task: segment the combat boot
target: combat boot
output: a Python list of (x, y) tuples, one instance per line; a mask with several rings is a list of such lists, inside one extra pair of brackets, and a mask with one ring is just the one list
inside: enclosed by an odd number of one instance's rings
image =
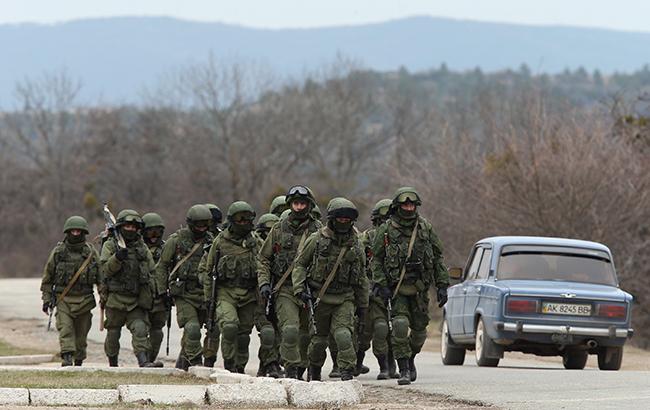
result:
[(216, 362), (216, 356), (214, 357), (205, 357), (204, 360), (204, 364), (203, 362), (204, 367), (206, 367), (213, 368)]
[(118, 367), (118, 356), (116, 355), (114, 356), (108, 356), (109, 366), (112, 367)]
[(392, 350), (389, 350), (387, 360), (390, 378), (394, 379), (398, 379), (400, 376), (398, 372), (397, 373), (397, 368), (396, 363)]
[(235, 363), (234, 359), (224, 359), (224, 369), (227, 370), (232, 373), (236, 373), (237, 371), (235, 367)]
[(304, 380), (303, 377), (304, 374), (306, 370), (306, 367), (304, 367), (298, 366), (296, 369), (296, 379), (299, 380)]
[(380, 370), (379, 374), (377, 376), (377, 380), (386, 380), (390, 378), (388, 366), (387, 359), (386, 355), (376, 355)]
[(82, 366), (83, 362), (83, 360), (81, 359), (75, 359), (74, 364), (74, 366)]
[(135, 354), (139, 367), (147, 368), (151, 368), (155, 365), (149, 361), (147, 352), (139, 352)]
[(341, 369), (340, 372), (341, 376), (341, 380), (344, 381), (352, 380), (353, 378), (353, 369)]
[(321, 381), (321, 367), (319, 366), (310, 366), (308, 372), (308, 381)]
[(176, 362), (175, 367), (182, 370), (187, 371), (189, 368), (189, 363), (187, 360), (180, 352)]
[(355, 377), (360, 375), (361, 374), (365, 374), (369, 372), (369, 368), (368, 367), (363, 365), (363, 361), (365, 357), (365, 352), (361, 351), (357, 351), (357, 361), (356, 366), (354, 370), (354, 375)]
[(297, 372), (297, 367), (289, 365), (285, 369), (285, 378), (292, 379), (298, 379)]
[(332, 369), (328, 376), (331, 378), (339, 378), (341, 374), (340, 373), (337, 362), (337, 353), (331, 352), (330, 351), (332, 361), (333, 363)]
[(244, 367), (238, 366), (236, 366), (236, 373), (243, 374), (245, 373), (245, 371)]
[(398, 380), (398, 385), (408, 385), (411, 383), (411, 379), (409, 367), (409, 358), (404, 358), (402, 359), (398, 359), (397, 361), (399, 368), (400, 376)]
[(417, 370), (415, 366), (414, 360), (415, 358), (415, 354), (414, 354), (410, 357), (409, 362), (410, 378), (411, 382), (412, 382), (416, 381), (417, 377)]
[(282, 377), (282, 372), (278, 363), (276, 362), (272, 362), (266, 366), (265, 370), (265, 374), (269, 377), (275, 378), (279, 378)]
[(266, 375), (266, 366), (263, 365), (261, 361), (260, 361), (257, 373), (256, 372), (256, 377), (265, 377)]
[(156, 361), (155, 359), (157, 358), (152, 354), (150, 352), (149, 356), (149, 360), (153, 365), (153, 367), (160, 368), (161, 368), (164, 366), (162, 362), (160, 361)]
[(201, 354), (200, 354), (195, 357), (189, 360), (189, 365), (192, 366), (202, 366), (203, 362), (203, 358)]
[(63, 367), (72, 366), (73, 364), (73, 353), (69, 352), (63, 352), (65, 353), (61, 353), (61, 359), (62, 361), (61, 366)]

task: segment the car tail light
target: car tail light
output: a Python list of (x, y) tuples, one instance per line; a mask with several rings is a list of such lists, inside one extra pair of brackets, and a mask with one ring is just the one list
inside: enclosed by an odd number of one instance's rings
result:
[(625, 318), (627, 314), (627, 308), (625, 305), (615, 304), (599, 304), (597, 311), (597, 316), (601, 317), (612, 318)]
[(509, 313), (533, 313), (537, 312), (538, 308), (538, 303), (536, 300), (524, 299), (508, 299), (506, 306), (506, 311)]

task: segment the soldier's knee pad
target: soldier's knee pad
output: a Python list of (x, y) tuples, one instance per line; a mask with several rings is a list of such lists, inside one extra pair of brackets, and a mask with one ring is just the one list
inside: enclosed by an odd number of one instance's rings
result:
[(299, 331), (298, 327), (294, 326), (286, 326), (286, 327), (282, 329), (282, 338), (284, 343), (290, 345), (295, 345), (298, 343), (299, 337)]
[(409, 321), (407, 317), (403, 316), (398, 316), (393, 319), (393, 328), (394, 336), (401, 339), (409, 337), (408, 336)]
[(265, 347), (266, 348), (272, 348), (274, 344), (275, 340), (275, 334), (274, 330), (272, 326), (263, 326), (261, 330), (260, 331), (260, 339), (261, 345)]
[(386, 320), (376, 320), (374, 324), (373, 331), (373, 337), (380, 340), (386, 339), (388, 335), (389, 329), (388, 324)]
[(334, 334), (334, 338), (338, 349), (340, 351), (346, 350), (352, 348), (352, 336), (350, 331), (346, 328), (340, 328), (335, 330)]
[(238, 329), (238, 325), (236, 323), (228, 322), (223, 324), (223, 326), (221, 330), (221, 336), (226, 340), (232, 343), (235, 343), (237, 338)]
[(142, 320), (138, 319), (133, 321), (130, 327), (130, 329), (134, 336), (142, 338), (146, 338), (148, 333), (148, 328), (147, 324)]
[(199, 323), (194, 321), (192, 321), (185, 324), (184, 329), (185, 333), (187, 337), (188, 338), (192, 340), (200, 340), (201, 336), (201, 332)]

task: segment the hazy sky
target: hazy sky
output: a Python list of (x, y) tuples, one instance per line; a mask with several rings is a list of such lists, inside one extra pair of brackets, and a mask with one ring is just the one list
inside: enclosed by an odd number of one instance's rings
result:
[(256, 27), (280, 28), (285, 27), (309, 27), (374, 22), (414, 15), (427, 15), (463, 19), (530, 24), (586, 26), (650, 32), (650, 2), (642, 0), (406, 0), (193, 0), (0, 0), (0, 23), (34, 22), (51, 23), (83, 18), (129, 15), (162, 15), (194, 20), (227, 22)]

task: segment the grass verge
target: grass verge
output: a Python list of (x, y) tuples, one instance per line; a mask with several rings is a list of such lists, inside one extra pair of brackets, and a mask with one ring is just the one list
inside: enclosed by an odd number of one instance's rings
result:
[(42, 350), (24, 348), (18, 347), (8, 343), (0, 338), (0, 356), (11, 356), (22, 355), (41, 354), (45, 354), (49, 352)]
[(210, 382), (198, 378), (190, 374), (176, 375), (166, 375), (131, 373), (115, 373), (102, 371), (90, 372), (59, 372), (37, 371), (0, 371), (0, 387), (25, 388), (95, 389), (115, 389), (118, 385), (135, 384), (153, 384), (176, 385), (208, 384)]

